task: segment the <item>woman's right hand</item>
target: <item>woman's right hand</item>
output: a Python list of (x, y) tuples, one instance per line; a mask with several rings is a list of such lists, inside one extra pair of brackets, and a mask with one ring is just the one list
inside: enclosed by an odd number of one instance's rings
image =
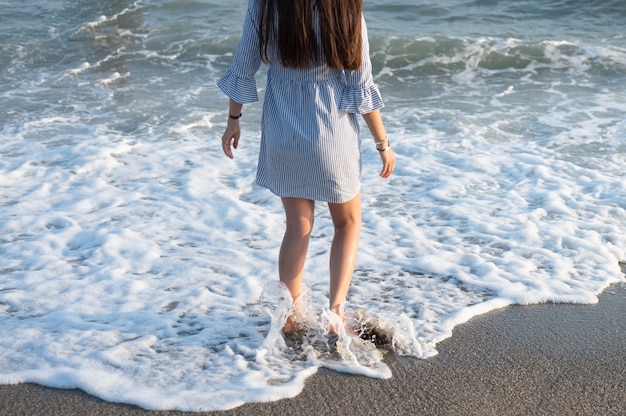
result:
[(382, 163), (382, 169), (379, 176), (385, 179), (389, 177), (395, 168), (395, 164), (396, 158), (394, 153), (389, 146), (389, 142), (387, 140), (387, 136), (379, 109), (378, 109), (368, 113), (362, 114), (370, 132), (375, 140), (378, 149), (380, 145), (387, 145), (386, 150), (382, 151), (379, 150)]
[(384, 151), (378, 151), (382, 162), (382, 169), (380, 173), (380, 177), (384, 179), (390, 177), (395, 168), (396, 158), (395, 154), (389, 145)]

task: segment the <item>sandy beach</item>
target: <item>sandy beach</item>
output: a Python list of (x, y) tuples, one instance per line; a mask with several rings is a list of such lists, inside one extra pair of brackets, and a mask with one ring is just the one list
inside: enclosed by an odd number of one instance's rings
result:
[[(323, 369), (307, 381), (304, 391), (297, 397), (276, 402), (248, 404), (228, 411), (199, 413), (209, 415), (387, 415), (615, 415), (626, 415), (626, 284), (616, 284), (604, 290), (597, 305), (546, 304), (527, 306), (511, 306), (476, 318), (456, 328), (452, 337), (440, 343), (438, 356), (424, 360), (387, 355), (386, 360), (394, 373), (390, 380), (379, 380), (342, 374)], [(0, 386), (0, 414), (6, 416), (29, 415), (121, 415), (166, 416), (183, 414), (179, 412), (149, 412), (133, 406), (105, 402), (78, 390), (58, 390), (29, 384)]]

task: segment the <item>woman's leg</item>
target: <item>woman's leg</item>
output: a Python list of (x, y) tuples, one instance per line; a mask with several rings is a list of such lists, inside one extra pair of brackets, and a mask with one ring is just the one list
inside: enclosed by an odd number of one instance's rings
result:
[(330, 295), (329, 302), (330, 310), (337, 314), (340, 318), (344, 319), (343, 310), (343, 304), (345, 303), (356, 261), (360, 237), (361, 221), (361, 193), (348, 202), (340, 204), (328, 204), (335, 230), (335, 234), (332, 243), (330, 257)]
[(295, 303), (301, 293), (303, 271), (314, 220), (314, 201), (300, 198), (282, 198), (284, 208), (286, 217), (286, 229), (280, 250), (279, 257), (279, 278), (288, 288)]

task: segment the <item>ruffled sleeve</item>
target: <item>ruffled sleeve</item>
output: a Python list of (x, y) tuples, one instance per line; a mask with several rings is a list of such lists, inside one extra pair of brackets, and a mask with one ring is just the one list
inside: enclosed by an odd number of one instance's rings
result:
[(378, 87), (373, 84), (368, 87), (357, 89), (351, 88), (347, 88), (343, 91), (340, 104), (340, 109), (350, 113), (361, 114), (366, 114), (380, 108), (385, 107)]
[(218, 87), (230, 98), (238, 103), (245, 104), (258, 101), (258, 97), (256, 81), (254, 77), (250, 78), (246, 78), (236, 75), (232, 65), (231, 65), (217, 83)]
[(364, 18), (362, 21), (362, 40), (363, 48), (362, 65), (359, 70), (352, 71), (344, 70), (345, 87), (342, 93), (340, 104), (340, 109), (350, 113), (365, 114), (384, 107), (382, 97), (378, 88), (375, 84), (373, 78), (371, 61), (369, 55), (369, 44), (366, 24)]
[(259, 44), (258, 31), (256, 21), (256, 9), (254, 0), (250, 0), (243, 28), (242, 36), (238, 44), (232, 63), (217, 83), (218, 87), (230, 98), (239, 103), (244, 104), (258, 101), (258, 96), (255, 75), (259, 68), (261, 63), (261, 55), (259, 51)]

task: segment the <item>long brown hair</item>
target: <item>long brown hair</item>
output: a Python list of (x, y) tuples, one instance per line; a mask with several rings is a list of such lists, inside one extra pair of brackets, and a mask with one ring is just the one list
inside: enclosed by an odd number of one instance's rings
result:
[(284, 66), (294, 68), (307, 68), (311, 65), (327, 64), (330, 68), (355, 70), (361, 68), (362, 58), (361, 17), (362, 11), (362, 0), (260, 0), (259, 43), (261, 55), (265, 62), (270, 62), (268, 55), (268, 44), (275, 43), (280, 63)]

